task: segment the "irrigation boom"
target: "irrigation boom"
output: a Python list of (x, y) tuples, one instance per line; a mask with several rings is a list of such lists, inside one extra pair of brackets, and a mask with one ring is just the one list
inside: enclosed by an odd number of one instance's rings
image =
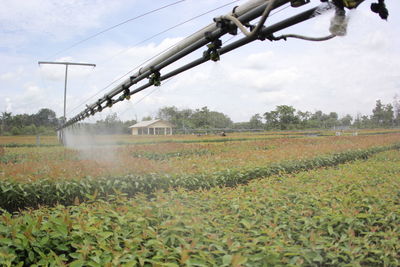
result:
[[(228, 14), (215, 18), (213, 23), (184, 39), (170, 49), (159, 56), (111, 90), (95, 102), (89, 105), (81, 112), (63, 124), (58, 130), (61, 130), (95, 114), (117, 103), (128, 99), (133, 95), (151, 86), (160, 86), (162, 81), (209, 61), (218, 61), (220, 56), (252, 42), (256, 40), (263, 40), (275, 41), (290, 38), (298, 38), (310, 41), (325, 41), (337, 36), (345, 35), (347, 20), (345, 16), (345, 8), (353, 9), (365, 0), (322, 0), (323, 4), (312, 8), (267, 27), (264, 24), (271, 11), (289, 2), (293, 8), (308, 4), (311, 0), (251, 0), (235, 8)], [(330, 9), (335, 9), (335, 14), (330, 27), (331, 34), (320, 38), (308, 37), (291, 34), (276, 37), (274, 33), (310, 19), (319, 15)], [(203, 56), (166, 74), (161, 74), (162, 69), (195, 51), (206, 46)], [(371, 4), (371, 10), (376, 13), (383, 19), (387, 19), (388, 15), (384, 0), (377, 0), (380, 2)], [(227, 34), (236, 35), (239, 29), (246, 37), (222, 47), (221, 37)], [(136, 84), (147, 78), (148, 82), (134, 89), (130, 89)], [(256, 26), (249, 23), (257, 18), (261, 18)]]

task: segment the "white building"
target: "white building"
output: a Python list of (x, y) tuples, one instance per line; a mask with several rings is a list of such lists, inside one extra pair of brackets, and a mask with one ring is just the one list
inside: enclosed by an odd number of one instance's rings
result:
[(155, 119), (157, 120), (143, 121), (129, 127), (130, 128), (132, 129), (132, 135), (172, 135), (172, 131), (173, 125), (170, 123), (166, 121), (159, 119)]

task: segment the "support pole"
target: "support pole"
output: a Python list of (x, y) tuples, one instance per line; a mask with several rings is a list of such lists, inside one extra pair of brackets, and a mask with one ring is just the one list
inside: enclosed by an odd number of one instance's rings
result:
[[(53, 62), (43, 61), (39, 61), (38, 64), (40, 65), (44, 64), (48, 64), (65, 65), (65, 74), (64, 93), (64, 98), (63, 117), (63, 123), (64, 125), (67, 120), (66, 115), (66, 97), (67, 87), (68, 71), (68, 67), (69, 65), (80, 66), (89, 66), (96, 67), (96, 65), (95, 64), (85, 63), (64, 62)], [(60, 142), (65, 145), (65, 138), (64, 129), (61, 129), (60, 132), (59, 136), (60, 138)]]
[(64, 108), (63, 112), (64, 110), (63, 115), (64, 119), (66, 120), (66, 97), (67, 85), (68, 69), (68, 64), (66, 64), (65, 67), (65, 79), (64, 94)]

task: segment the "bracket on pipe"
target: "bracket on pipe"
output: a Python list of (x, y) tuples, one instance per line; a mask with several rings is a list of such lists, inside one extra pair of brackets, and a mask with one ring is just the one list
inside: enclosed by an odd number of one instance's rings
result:
[(225, 31), (230, 34), (233, 35), (237, 35), (238, 31), (236, 30), (238, 30), (237, 26), (231, 23), (230, 22), (229, 20), (219, 17), (217, 17), (213, 19), (216, 24), (216, 27), (221, 29), (221, 30)]
[(98, 103), (97, 107), (97, 111), (100, 112), (103, 110), (103, 106), (102, 108), (101, 103)]
[(161, 86), (161, 81), (160, 79), (161, 75), (159, 71), (154, 69), (155, 68), (150, 68), (150, 70), (152, 73), (149, 77), (149, 83), (155, 86)]
[(118, 101), (129, 100), (130, 98), (130, 91), (128, 86), (124, 85), (122, 85), (123, 93), (119, 96)]
[(209, 60), (211, 60), (215, 62), (220, 60), (220, 55), (219, 50), (222, 46), (222, 41), (219, 39), (214, 39), (209, 35), (212, 35), (208, 32), (205, 33), (205, 38), (211, 42), (207, 45), (207, 50), (203, 52), (203, 58)]
[(106, 104), (107, 107), (111, 108), (113, 104), (113, 100), (109, 97), (107, 97)]
[(132, 76), (129, 77), (129, 78), (131, 85), (134, 85), (135, 84), (134, 80), (138, 77), (134, 75)]
[(130, 98), (130, 92), (129, 88), (124, 88), (123, 94), (122, 97), (127, 100), (131, 99)]

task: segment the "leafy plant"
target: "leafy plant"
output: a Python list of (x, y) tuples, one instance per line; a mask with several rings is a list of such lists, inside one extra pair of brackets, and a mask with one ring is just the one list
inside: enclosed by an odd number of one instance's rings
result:
[(323, 167), (330, 167), (356, 160), (367, 159), (372, 155), (381, 152), (400, 148), (399, 144), (390, 146), (369, 148), (370, 149), (349, 151), (303, 160), (288, 161), (269, 165), (264, 167), (256, 167), (239, 170), (233, 170), (229, 169), (208, 174), (197, 174), (163, 175), (157, 174), (133, 175), (129, 175), (118, 177), (87, 178), (78, 180), (55, 180), (43, 179), (30, 183), (19, 183), (14, 181), (0, 180), (0, 207), (11, 212), (31, 207), (36, 208), (42, 205), (52, 206), (57, 204), (70, 205), (74, 204), (77, 200), (80, 202), (88, 200), (88, 196), (93, 195), (96, 191), (96, 195), (101, 198), (105, 198), (118, 192), (124, 193), (128, 196), (133, 196), (139, 193), (152, 194), (158, 190), (167, 190), (180, 187), (190, 190), (209, 189), (213, 187), (233, 187), (240, 184), (245, 184), (254, 179), (287, 173), (292, 173), (310, 170)]
[(17, 154), (15, 154), (5, 153), (4, 149), (1, 151), (0, 149), (0, 163), (4, 164), (15, 163), (20, 162), (21, 161), (23, 157)]
[(400, 153), (396, 150), (388, 150), (372, 157), (366, 161), (349, 162), (333, 168), (321, 168), (290, 174), (273, 175), (266, 179), (257, 179), (234, 188), (214, 187), (209, 190), (195, 191), (180, 189), (167, 192), (157, 191), (151, 196), (140, 194), (129, 200), (121, 193), (106, 201), (97, 198), (99, 193), (88, 196), (90, 203), (66, 207), (61, 205), (32, 211), (25, 211), (17, 216), (4, 212), (0, 217), (0, 265), (5, 266), (178, 266), (191, 266), (400, 266), (400, 220), (399, 195)]
[(192, 156), (196, 156), (211, 155), (212, 153), (211, 151), (204, 149), (193, 149), (191, 150), (184, 150), (173, 152), (162, 153), (152, 152), (148, 152), (144, 151), (140, 152), (136, 152), (132, 153), (132, 156), (138, 158), (145, 158), (151, 160), (166, 160), (172, 158), (182, 158)]

